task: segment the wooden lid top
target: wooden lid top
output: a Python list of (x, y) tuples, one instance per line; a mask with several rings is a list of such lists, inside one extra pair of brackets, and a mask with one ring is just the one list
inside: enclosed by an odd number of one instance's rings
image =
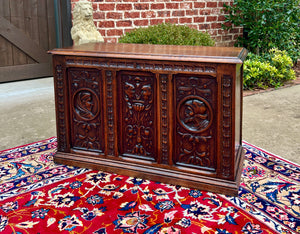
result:
[(60, 48), (49, 51), (51, 54), (62, 55), (67, 55), (112, 58), (120, 58), (152, 60), (157, 60), (201, 62), (220, 63), (230, 63), (239, 64), (243, 62), (247, 54), (247, 50), (243, 48), (233, 47), (216, 47), (194, 46), (159, 45), (143, 44), (133, 44), (111, 43), (90, 43), (66, 48)]

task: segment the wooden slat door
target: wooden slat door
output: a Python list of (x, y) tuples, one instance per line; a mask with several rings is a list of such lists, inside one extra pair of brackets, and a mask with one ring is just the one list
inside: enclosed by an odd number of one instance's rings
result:
[(28, 79), (40, 77), (52, 76), (50, 57), (47, 53), (48, 50), (56, 47), (55, 34), (55, 26), (54, 7), (53, 0), (0, 0), (0, 82), (4, 82), (11, 81)]

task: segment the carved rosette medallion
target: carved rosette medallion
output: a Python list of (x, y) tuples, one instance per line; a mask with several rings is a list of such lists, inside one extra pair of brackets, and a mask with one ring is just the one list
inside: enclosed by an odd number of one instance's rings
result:
[(214, 118), (213, 113), (214, 106), (216, 102), (216, 98), (213, 92), (214, 89), (215, 91), (216, 83), (215, 79), (207, 77), (194, 77), (179, 75), (175, 77), (176, 101), (176, 132), (175, 136), (176, 154), (175, 160), (177, 165), (186, 165), (187, 164), (193, 167), (207, 168), (209, 170), (215, 170), (213, 145), (215, 129), (213, 122)]
[(212, 109), (209, 103), (204, 99), (200, 97), (194, 96), (187, 96), (179, 102), (177, 110), (177, 115), (178, 121), (181, 125), (184, 128), (188, 131), (194, 132), (197, 133), (203, 132), (209, 128), (212, 122)]
[(70, 87), (70, 97), (72, 97), (71, 113), (72, 129), (72, 138), (71, 140), (72, 148), (77, 149), (95, 151), (99, 152), (103, 152), (103, 142), (99, 139), (105, 139), (101, 136), (102, 132), (102, 123), (100, 107), (100, 96), (101, 98), (100, 92), (102, 89), (101, 81), (102, 83), (100, 72), (94, 69), (80, 70), (75, 68), (71, 68), (68, 72), (69, 73)]
[(138, 74), (132, 73), (127, 74), (125, 73), (121, 74), (122, 89), (121, 94), (121, 98), (122, 122), (123, 130), (121, 147), (123, 156), (124, 155), (141, 158), (152, 161), (155, 156), (154, 147), (155, 126), (154, 105), (155, 98), (154, 93), (154, 78), (152, 75), (145, 73), (136, 73)]

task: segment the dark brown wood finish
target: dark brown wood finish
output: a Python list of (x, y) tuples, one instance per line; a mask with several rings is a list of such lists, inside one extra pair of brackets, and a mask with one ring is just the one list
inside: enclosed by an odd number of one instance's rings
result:
[(246, 50), (238, 48), (122, 44), (93, 43), (62, 49), (52, 50), (55, 85), (58, 140), (58, 151), (54, 158), (56, 162), (97, 169), (205, 190), (237, 196), (244, 154), (241, 140), (242, 94), (242, 81), (243, 61), (246, 55)]

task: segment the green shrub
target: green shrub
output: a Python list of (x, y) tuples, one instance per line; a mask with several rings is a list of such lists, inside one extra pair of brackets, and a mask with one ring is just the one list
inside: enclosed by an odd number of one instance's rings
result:
[(291, 80), (296, 78), (294, 70), (292, 68), (293, 64), (292, 59), (288, 56), (287, 52), (276, 49), (272, 49), (267, 53), (263, 54), (260, 56), (249, 52), (247, 59), (244, 64), (244, 89), (253, 89), (258, 88), (265, 89), (269, 87), (273, 87), (277, 88), (283, 85), (286, 81)]
[(281, 50), (286, 50), (295, 62), (300, 57), (300, 53), (299, 49), (300, 45), (300, 6), (299, 8), (300, 0), (290, 0), (286, 1), (280, 0), (235, 0), (232, 6), (224, 4), (225, 12), (229, 14), (226, 15), (225, 24), (223, 24), (223, 29), (230, 29), (234, 25), (243, 27), (244, 31), (243, 37), (238, 37), (238, 45), (246, 47), (251, 52), (257, 54), (267, 53), (270, 48), (277, 48)]
[(210, 46), (214, 46), (215, 43), (208, 33), (203, 33), (195, 29), (192, 29), (187, 26), (171, 24), (169, 23), (160, 24), (151, 26), (144, 28), (139, 28), (127, 33), (119, 39), (119, 43), (126, 43), (149, 44), (174, 45), (191, 45)]

